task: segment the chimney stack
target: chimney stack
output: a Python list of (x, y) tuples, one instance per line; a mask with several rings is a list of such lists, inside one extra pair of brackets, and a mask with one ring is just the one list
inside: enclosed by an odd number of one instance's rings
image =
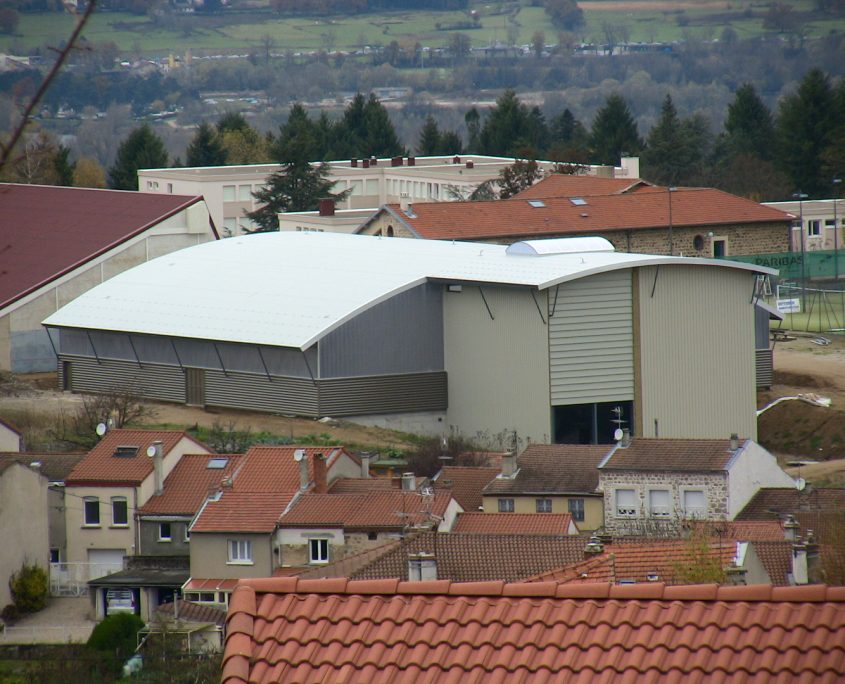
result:
[(391, 159), (391, 166), (394, 167), (402, 166), (403, 164), (403, 158), (400, 156), (396, 156)]
[(792, 553), (792, 577), (794, 585), (803, 585), (809, 582), (807, 551), (807, 545), (799, 539), (793, 544)]
[(378, 158), (375, 156), (371, 156), (370, 159), (370, 167), (374, 167), (378, 165)]
[(409, 201), (409, 196), (407, 192), (400, 193), (400, 208), (403, 212), (407, 212), (410, 206)]
[(402, 474), (401, 483), (401, 489), (404, 491), (414, 491), (416, 488), (416, 478), (413, 472), (407, 472)]
[(623, 428), (622, 431), (623, 435), (620, 444), (621, 448), (626, 448), (630, 446), (631, 439), (630, 430), (629, 428)]
[(739, 439), (737, 433), (732, 433), (730, 436), (730, 451), (737, 451), (739, 448)]
[(465, 167), (468, 169), (472, 169), (474, 168), (474, 164), (473, 160), (470, 159), (466, 161)]
[(306, 452), (304, 449), (297, 449), (294, 453), (294, 458), (299, 462), (300, 476), (300, 488), (303, 492), (307, 491), (310, 483), (308, 464), (308, 460)]
[(364, 452), (359, 455), (361, 462), (361, 477), (366, 479), (370, 477), (369, 467), (370, 463), (370, 455), (368, 452)]
[(798, 537), (798, 531), (800, 527), (793, 514), (789, 514), (783, 525), (784, 531), (784, 536), (787, 541), (796, 541)]
[(456, 155), (453, 158), (453, 164), (459, 164), (461, 163), (461, 159), (460, 156)]
[(590, 538), (585, 548), (584, 553), (586, 559), (600, 554), (604, 552), (604, 547), (598, 536), (594, 534)]
[(819, 583), (823, 580), (821, 567), (819, 546), (812, 530), (807, 530), (807, 534), (805, 542), (806, 547), (807, 577), (809, 583)]
[(508, 451), (501, 459), (501, 477), (512, 479), (514, 478), (517, 470), (517, 460), (515, 451)]
[(352, 158), (350, 163), (352, 168), (357, 168), (358, 166), (358, 159), (356, 158)]
[(408, 581), (424, 581), (437, 580), (437, 565), (436, 558), (433, 554), (423, 552), (409, 555), (408, 570)]
[(154, 469), (154, 487), (155, 495), (161, 495), (163, 492), (163, 445), (162, 441), (158, 440), (152, 443), (152, 447), (154, 448), (153, 463)]
[(370, 160), (366, 158), (362, 160), (362, 165), (364, 169), (369, 168), (370, 164)]
[(407, 159), (407, 165), (410, 166), (415, 166), (415, 157), (411, 156), (410, 155)]
[(332, 199), (321, 199), (319, 202), (319, 216), (335, 216), (335, 201)]
[(328, 492), (327, 477), (327, 469), (325, 456), (321, 453), (315, 455), (313, 463), (315, 487), (314, 492), (318, 494), (324, 494)]

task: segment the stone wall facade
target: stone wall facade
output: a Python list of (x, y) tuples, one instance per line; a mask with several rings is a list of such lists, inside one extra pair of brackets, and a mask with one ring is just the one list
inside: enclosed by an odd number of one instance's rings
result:
[[(334, 539), (329, 539), (329, 562), (339, 561), (349, 556), (396, 541), (398, 537), (397, 531), (389, 532), (348, 532), (343, 534), (343, 544), (337, 544)], [(309, 566), (309, 549), (307, 539), (303, 538), (303, 543), (290, 543), (281, 545), (281, 561), (284, 566)]]
[[(599, 488), (604, 494), (605, 529), (616, 535), (674, 532), (680, 522), (688, 516), (684, 509), (684, 491), (703, 491), (706, 501), (706, 511), (702, 517), (709, 520), (722, 520), (727, 518), (729, 509), (727, 479), (726, 473), (702, 473), (601, 471), (599, 477)], [(670, 501), (669, 512), (665, 515), (652, 515), (649, 504), (651, 490), (668, 490)], [(617, 515), (617, 492), (621, 489), (634, 489), (636, 511), (635, 515)]]

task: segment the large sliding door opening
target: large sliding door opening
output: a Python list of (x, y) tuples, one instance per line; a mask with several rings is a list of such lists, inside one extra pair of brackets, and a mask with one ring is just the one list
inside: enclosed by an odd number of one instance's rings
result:
[(630, 428), (633, 424), (633, 402), (629, 401), (588, 403), (553, 407), (554, 442), (565, 444), (609, 444), (615, 442), (614, 433), (617, 428)]

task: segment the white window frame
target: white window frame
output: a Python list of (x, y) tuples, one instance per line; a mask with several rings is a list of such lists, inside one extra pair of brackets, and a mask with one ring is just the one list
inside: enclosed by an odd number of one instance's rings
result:
[[(614, 514), (616, 518), (635, 518), (639, 517), (639, 496), (636, 488), (625, 487), (621, 487), (614, 490), (613, 496)], [(632, 503), (623, 505), (619, 499), (622, 492), (631, 494), (633, 498)]]
[[(648, 499), (649, 513), (651, 517), (660, 518), (670, 518), (672, 510), (672, 494), (670, 489), (663, 488), (648, 489)], [(654, 494), (666, 494), (666, 504), (656, 504), (654, 500)]]
[(237, 195), (237, 185), (222, 185), (222, 202), (232, 202), (236, 201)]
[[(571, 516), (573, 521), (582, 522), (585, 520), (586, 513), (585, 506), (585, 498), (575, 497), (577, 498), (569, 498), (567, 504), (567, 509)], [(573, 508), (577, 508), (579, 510), (573, 510)]]
[(251, 540), (245, 539), (229, 539), (227, 544), (228, 550), (228, 560), (227, 564), (234, 565), (252, 565), (253, 563)]
[[(101, 519), (100, 502), (98, 497), (90, 496), (86, 496), (83, 500), (83, 526), (88, 527), (101, 527)], [(90, 521), (89, 518), (88, 504), (95, 503), (97, 507), (96, 521)]]
[(253, 200), (252, 193), (252, 186), (243, 184), (238, 186), (238, 191), (237, 189), (238, 197), (238, 201), (246, 202), (250, 202)]
[[(696, 518), (703, 519), (707, 518), (708, 508), (708, 503), (706, 491), (702, 488), (698, 487), (690, 487), (682, 490), (681, 495), (681, 503), (684, 515), (687, 518)], [(702, 508), (696, 507), (688, 508), (687, 503), (687, 494), (700, 493), (704, 500), (704, 507)]]
[(498, 512), (503, 513), (511, 513), (515, 512), (515, 502), (513, 498), (498, 498)]
[(819, 219), (810, 219), (806, 221), (807, 230), (807, 234), (806, 232), (808, 238), (817, 237), (821, 237), (821, 229), (822, 221)]
[(325, 564), (329, 563), (329, 540), (326, 538), (309, 538), (308, 542), (309, 564)]
[[(160, 522), (158, 526), (158, 542), (172, 542), (172, 523), (168, 522)], [(168, 533), (166, 537), (163, 533), (163, 528), (164, 524), (168, 526)]]
[(537, 513), (552, 513), (553, 504), (552, 499), (548, 498), (536, 498), (535, 501), (535, 509)]
[[(125, 528), (129, 526), (128, 505), (127, 498), (124, 496), (115, 496), (111, 498), (111, 503), (112, 527)], [(122, 503), (124, 508), (124, 514), (125, 522), (117, 522), (115, 514), (115, 504)]]

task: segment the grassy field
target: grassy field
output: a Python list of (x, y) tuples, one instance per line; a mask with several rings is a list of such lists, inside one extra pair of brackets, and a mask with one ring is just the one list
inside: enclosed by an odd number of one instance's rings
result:
[[(124, 53), (165, 54), (177, 48), (183, 50), (240, 53), (260, 47), (263, 36), (270, 36), (279, 50), (355, 49), (365, 45), (385, 45), (395, 39), (402, 45), (412, 45), (417, 42), (433, 47), (448, 45), (451, 30), (437, 30), (469, 19), (464, 12), (433, 12), (419, 11), (316, 18), (301, 17), (281, 19), (270, 13), (232, 14), (215, 17), (180, 17), (164, 20), (165, 25), (156, 25), (146, 17), (122, 13), (102, 12), (95, 14), (84, 36), (90, 42), (114, 41)], [(591, 42), (604, 41), (606, 27), (614, 26), (616, 34), (638, 42), (679, 40), (687, 35), (709, 38), (717, 37), (728, 24), (743, 38), (764, 34), (761, 3), (746, 2), (678, 2), (674, 0), (591, 0), (582, 3), (586, 26), (575, 33), (576, 39)], [(476, 3), (472, 5), (481, 15), (480, 28), (465, 31), (475, 47), (515, 39), (516, 44), (529, 44), (535, 32), (543, 31), (547, 43), (556, 42), (557, 31), (541, 7), (520, 6), (515, 3)], [(57, 46), (68, 36), (72, 28), (72, 19), (68, 14), (23, 14), (16, 35), (0, 35), (0, 51), (23, 50), (46, 45)], [(805, 27), (808, 37), (823, 35), (834, 29), (845, 32), (845, 19), (808, 22)], [(795, 0), (790, 3), (796, 13), (811, 12), (814, 0)]]

